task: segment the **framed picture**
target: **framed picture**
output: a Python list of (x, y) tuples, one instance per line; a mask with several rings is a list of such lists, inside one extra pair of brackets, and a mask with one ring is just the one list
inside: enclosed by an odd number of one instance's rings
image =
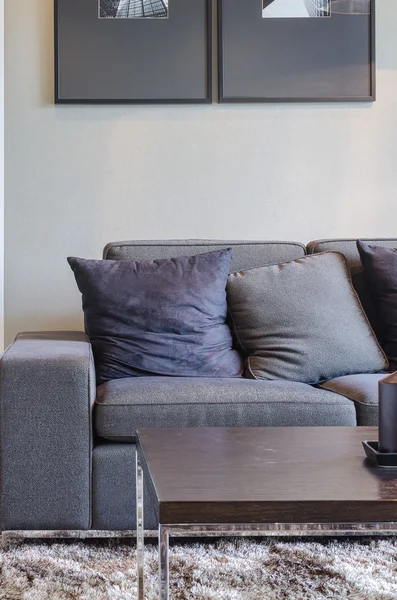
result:
[(375, 0), (243, 0), (218, 0), (219, 36), (219, 102), (344, 101), (375, 101)]
[(55, 0), (55, 103), (203, 103), (212, 101), (211, 12), (211, 0)]

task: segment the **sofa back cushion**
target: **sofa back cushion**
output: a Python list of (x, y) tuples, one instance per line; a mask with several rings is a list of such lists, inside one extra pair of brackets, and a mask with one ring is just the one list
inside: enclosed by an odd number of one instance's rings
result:
[[(325, 239), (313, 241), (307, 245), (307, 253), (310, 254), (332, 251), (342, 253), (345, 257), (351, 273), (353, 284), (357, 292), (364, 309), (375, 332), (379, 337), (380, 331), (380, 326), (377, 317), (377, 313), (364, 275), (361, 261), (357, 247), (357, 238), (352, 239)], [(366, 243), (372, 245), (393, 248), (397, 248), (397, 239), (388, 238), (376, 239), (361, 238), (360, 239)]]
[(103, 258), (113, 260), (150, 260), (194, 255), (226, 248), (232, 248), (232, 260), (230, 268), (230, 272), (285, 262), (301, 258), (306, 254), (305, 246), (301, 243), (276, 241), (234, 241), (212, 240), (174, 240), (144, 241), (129, 241), (113, 242), (106, 245), (103, 252)]

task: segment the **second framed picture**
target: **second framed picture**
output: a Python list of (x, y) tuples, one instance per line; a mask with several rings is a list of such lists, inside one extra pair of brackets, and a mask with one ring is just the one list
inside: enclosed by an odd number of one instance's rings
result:
[(375, 42), (374, 38), (375, 0), (243, 0), (218, 0), (219, 37), (219, 102), (345, 101), (371, 101), (375, 99)]
[(55, 103), (199, 103), (212, 101), (211, 10), (211, 0), (55, 0)]

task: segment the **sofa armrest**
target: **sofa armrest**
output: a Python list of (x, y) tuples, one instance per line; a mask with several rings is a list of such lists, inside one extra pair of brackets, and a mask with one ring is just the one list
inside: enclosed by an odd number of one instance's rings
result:
[(89, 529), (91, 525), (91, 499), (92, 407), (95, 399), (96, 381), (91, 345), (83, 332), (33, 332), (20, 334), (0, 358), (0, 530)]

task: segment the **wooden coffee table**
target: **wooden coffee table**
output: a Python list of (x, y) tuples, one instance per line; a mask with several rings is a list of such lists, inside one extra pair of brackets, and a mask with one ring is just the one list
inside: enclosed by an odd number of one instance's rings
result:
[(143, 597), (143, 471), (148, 478), (158, 512), (159, 532), (160, 600), (169, 599), (168, 563), (169, 536), (216, 535), (339, 535), (388, 534), (397, 532), (397, 471), (380, 469), (368, 465), (361, 443), (362, 440), (377, 440), (377, 427), (315, 427), (311, 428), (182, 428), (142, 429), (137, 432), (137, 541), (139, 600)]

